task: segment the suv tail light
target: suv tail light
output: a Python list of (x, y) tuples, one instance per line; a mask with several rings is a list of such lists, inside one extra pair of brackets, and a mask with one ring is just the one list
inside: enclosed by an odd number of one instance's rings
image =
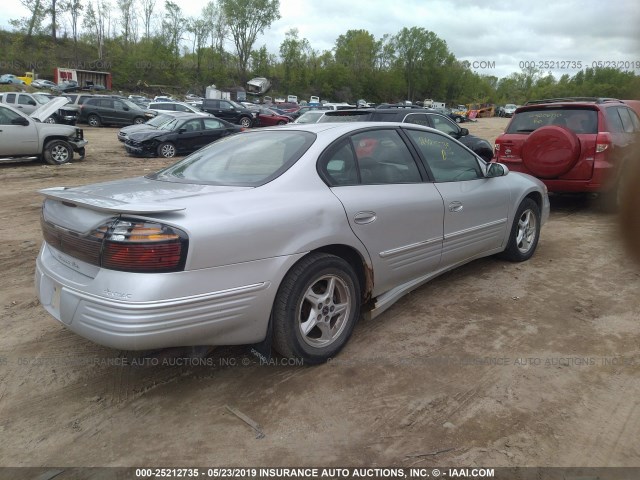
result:
[(608, 149), (612, 144), (612, 140), (609, 132), (601, 132), (597, 134), (596, 143), (596, 153), (601, 153)]

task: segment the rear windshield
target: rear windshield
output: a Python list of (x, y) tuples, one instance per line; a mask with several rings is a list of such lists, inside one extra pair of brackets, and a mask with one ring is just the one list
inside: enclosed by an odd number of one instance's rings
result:
[(595, 134), (598, 130), (598, 119), (597, 110), (576, 108), (570, 109), (564, 108), (562, 109), (551, 109), (529, 110), (523, 111), (515, 115), (508, 127), (506, 133), (530, 133), (543, 126), (554, 125), (563, 126), (571, 130), (577, 134)]
[(345, 122), (349, 122), (364, 121), (369, 120), (371, 116), (371, 112), (363, 110), (361, 111), (355, 111), (338, 110), (334, 111), (326, 112), (324, 116), (320, 119), (318, 123)]
[(200, 150), (169, 167), (148, 177), (156, 180), (186, 183), (233, 186), (257, 186), (262, 185), (276, 178), (288, 169), (305, 153), (315, 140), (315, 135), (309, 132), (291, 130), (247, 132), (230, 136), (216, 142)]

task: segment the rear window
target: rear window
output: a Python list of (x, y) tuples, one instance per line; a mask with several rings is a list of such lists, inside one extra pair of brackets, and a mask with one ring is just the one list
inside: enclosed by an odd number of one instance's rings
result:
[(346, 122), (365, 121), (370, 119), (371, 112), (365, 111), (355, 111), (337, 110), (335, 111), (330, 111), (326, 112), (324, 116), (320, 119), (318, 123), (342, 122)]
[(315, 140), (315, 135), (309, 132), (290, 130), (280, 131), (247, 132), (224, 138), (202, 149), (169, 167), (147, 177), (155, 180), (185, 183), (233, 186), (260, 186), (278, 177), (289, 168), (305, 153)]
[(552, 125), (564, 126), (577, 134), (596, 134), (598, 131), (598, 119), (597, 110), (582, 108), (565, 108), (561, 109), (551, 109), (527, 110), (516, 114), (505, 132), (513, 134), (518, 133), (523, 134), (530, 133), (541, 127)]

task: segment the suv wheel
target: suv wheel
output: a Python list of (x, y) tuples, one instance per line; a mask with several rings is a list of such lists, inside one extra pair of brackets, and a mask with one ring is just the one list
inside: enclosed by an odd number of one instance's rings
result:
[(250, 128), (252, 123), (252, 120), (248, 117), (242, 117), (239, 122), (240, 126), (244, 127), (245, 128)]
[(70, 162), (73, 158), (73, 150), (70, 144), (62, 140), (52, 140), (45, 145), (43, 154), (46, 162), (52, 165), (61, 165)]
[(87, 120), (87, 122), (90, 126), (95, 127), (99, 127), (101, 126), (101, 122), (99, 117), (96, 115), (90, 115)]
[(44, 123), (52, 124), (56, 124), (57, 123), (55, 118), (53, 117), (55, 116), (51, 116), (44, 120)]

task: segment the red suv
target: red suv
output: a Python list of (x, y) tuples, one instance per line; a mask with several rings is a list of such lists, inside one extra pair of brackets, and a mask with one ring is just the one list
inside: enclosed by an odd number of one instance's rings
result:
[(638, 154), (640, 147), (640, 119), (634, 110), (620, 100), (607, 98), (587, 98), (582, 97), (532, 101), (517, 109), (505, 132), (496, 139), (494, 156), (493, 160), (507, 165), (510, 170), (527, 173), (542, 180), (551, 192), (597, 192), (603, 194), (612, 207), (616, 207), (620, 201), (625, 174), (631, 165), (639, 160)]

